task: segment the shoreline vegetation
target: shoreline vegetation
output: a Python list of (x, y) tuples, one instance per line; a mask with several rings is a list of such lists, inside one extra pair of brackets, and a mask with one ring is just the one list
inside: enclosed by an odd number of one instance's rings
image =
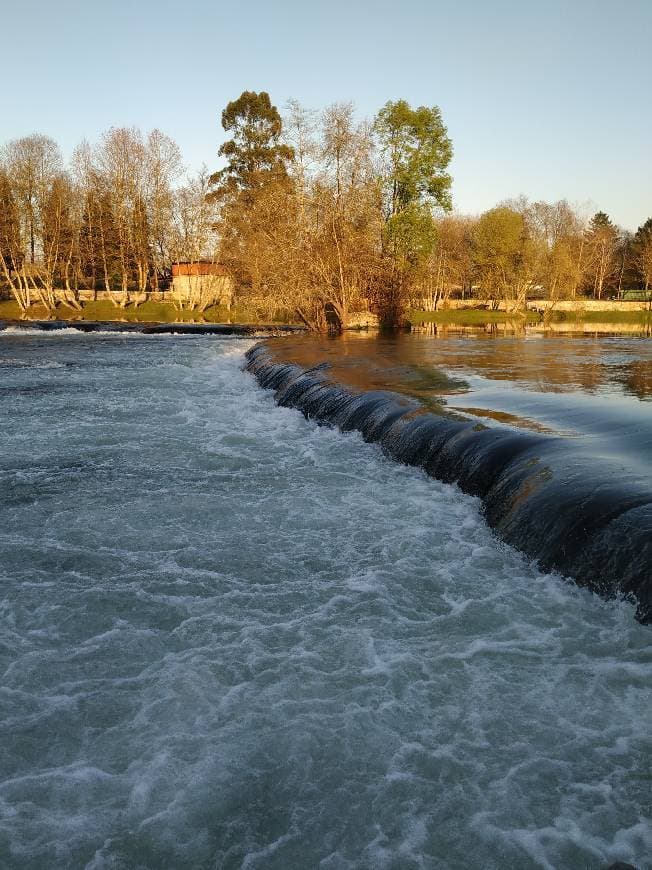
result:
[[(652, 287), (652, 216), (633, 233), (617, 226), (603, 210), (590, 216), (565, 200), (531, 202), (524, 196), (503, 201), (479, 215), (454, 212), (449, 168), (454, 149), (438, 105), (413, 107), (404, 100), (388, 101), (373, 118), (360, 121), (352, 103), (335, 103), (317, 112), (291, 100), (281, 112), (266, 92), (245, 91), (225, 107), (220, 118), (225, 138), (217, 153), (222, 168), (185, 177), (179, 145), (161, 131), (113, 126), (93, 144), (83, 141), (66, 162), (55, 140), (38, 133), (9, 141), (0, 147), (0, 297), (14, 297), (20, 319), (33, 317), (33, 305), (40, 305), (39, 318), (174, 322), (294, 322), (314, 332), (334, 332), (379, 323), (392, 329), (410, 323), (472, 324), (529, 321), (525, 309), (534, 297), (557, 309), (543, 321), (603, 322), (601, 315), (560, 314), (564, 302), (649, 301)], [(487, 314), (449, 312), (461, 299), (487, 302)], [(638, 317), (609, 316), (609, 323), (637, 323)], [(495, 314), (502, 307), (524, 313)]]
[(414, 310), (408, 313), (408, 321), (415, 326), (429, 323), (459, 325), (476, 325), (521, 322), (525, 325), (552, 323), (574, 323), (578, 324), (607, 323), (638, 324), (645, 326), (652, 324), (652, 312), (643, 310), (621, 311), (606, 310), (602, 311), (588, 311), (584, 310), (568, 311), (553, 311), (547, 317), (536, 311), (517, 312), (511, 311), (496, 311), (477, 308), (467, 308), (463, 309), (443, 309), (435, 312)]
[[(0, 321), (45, 321), (54, 319), (73, 322), (80, 321), (125, 322), (157, 324), (187, 323), (267, 325), (302, 325), (296, 318), (278, 313), (264, 319), (245, 305), (235, 305), (229, 309), (224, 306), (214, 306), (202, 312), (195, 310), (180, 310), (171, 303), (149, 301), (136, 306), (118, 307), (108, 300), (83, 303), (79, 309), (60, 304), (54, 312), (42, 305), (34, 304), (25, 312), (13, 300), (0, 301)], [(430, 324), (446, 326), (480, 326), (492, 324), (508, 324), (531, 325), (551, 323), (598, 324), (602, 323), (652, 326), (652, 312), (644, 310), (621, 311), (605, 310), (552, 311), (547, 317), (536, 311), (506, 311), (469, 307), (461, 309), (443, 309), (435, 311), (409, 310), (406, 314), (406, 325), (418, 327)]]

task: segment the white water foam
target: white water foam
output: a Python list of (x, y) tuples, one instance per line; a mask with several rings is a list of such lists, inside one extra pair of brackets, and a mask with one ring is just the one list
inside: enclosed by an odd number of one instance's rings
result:
[(247, 343), (205, 337), (194, 342), (101, 342), (48, 342), (44, 361), (66, 362), (60, 370), (7, 369), (14, 392), (1, 397), (4, 422), (0, 514), (0, 865), (11, 868), (442, 868), (602, 867), (618, 859), (648, 868), (652, 845), (649, 817), (650, 632), (635, 622), (631, 603), (605, 601), (554, 576), (542, 574), (490, 534), (475, 500), (414, 470), (386, 461), (377, 447), (307, 421), (295, 411), (280, 408), (240, 369)]
[(112, 330), (99, 330), (91, 332), (82, 328), (77, 328), (73, 326), (58, 328), (45, 328), (12, 326), (0, 329), (0, 339), (4, 336), (8, 337), (13, 336), (38, 337), (42, 338), (49, 337), (55, 338), (70, 337), (86, 337), (90, 334), (97, 336), (121, 337), (134, 335), (142, 337), (148, 335), (132, 330), (126, 329), (122, 331), (118, 329)]

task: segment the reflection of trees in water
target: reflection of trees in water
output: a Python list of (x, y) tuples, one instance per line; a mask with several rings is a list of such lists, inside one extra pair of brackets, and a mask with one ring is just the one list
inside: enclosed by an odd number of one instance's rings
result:
[(410, 332), (416, 336), (453, 337), (466, 334), (471, 335), (503, 336), (508, 335), (524, 336), (526, 332), (526, 322), (519, 318), (511, 321), (485, 323), (480, 325), (471, 325), (428, 322), (411, 325)]
[(592, 393), (610, 380), (610, 372), (603, 360), (603, 348), (592, 341), (570, 336), (545, 336), (538, 334), (534, 340), (523, 340), (525, 330), (505, 330), (504, 324), (492, 324), (480, 330), (470, 327), (463, 330), (438, 327), (437, 332), (430, 333), (437, 338), (467, 337), (504, 339), (482, 344), (478, 342), (438, 342), (429, 347), (421, 343), (419, 349), (433, 364), (469, 369), (491, 380), (520, 382), (528, 388), (543, 392), (564, 392), (579, 388)]
[(615, 372), (616, 378), (625, 392), (636, 397), (641, 400), (645, 400), (652, 401), (652, 360), (638, 360), (618, 367)]
[[(323, 361), (330, 363), (330, 377), (360, 389), (392, 389), (422, 398), (464, 392), (469, 388), (464, 379), (469, 375), (478, 375), (491, 380), (520, 384), (524, 389), (551, 393), (581, 390), (589, 394), (610, 387), (640, 399), (652, 398), (652, 356), (645, 341), (623, 338), (616, 347), (610, 338), (539, 334), (524, 337), (504, 329), (503, 324), (493, 324), (494, 329), (429, 324), (418, 332), (378, 336), (368, 333), (349, 333), (337, 338), (280, 338), (283, 358), (309, 368)], [(618, 354), (618, 362), (613, 359), (614, 351)]]

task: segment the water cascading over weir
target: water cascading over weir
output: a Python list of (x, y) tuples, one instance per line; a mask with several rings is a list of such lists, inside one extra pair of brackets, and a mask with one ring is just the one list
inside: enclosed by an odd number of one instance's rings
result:
[(248, 351), (246, 367), (264, 388), (273, 389), (278, 405), (298, 409), (308, 418), (348, 431), (357, 430), (367, 442), (378, 442), (387, 456), (406, 464), (423, 468), (428, 474), (444, 482), (457, 483), (461, 490), (482, 500), (485, 519), (502, 539), (536, 561), (543, 571), (557, 571), (605, 597), (626, 596), (636, 599), (638, 620), (645, 623), (652, 622), (652, 484), (606, 460), (599, 464), (568, 439), (483, 425), (428, 411), (412, 399), (388, 391), (355, 391), (329, 379), (325, 364), (308, 369), (277, 359), (270, 349), (261, 343)]

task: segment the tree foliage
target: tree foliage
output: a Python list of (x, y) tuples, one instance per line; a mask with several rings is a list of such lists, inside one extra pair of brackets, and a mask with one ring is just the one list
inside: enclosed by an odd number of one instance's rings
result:
[(644, 290), (646, 294), (652, 285), (652, 218), (648, 218), (646, 222), (639, 227), (633, 237), (630, 243), (632, 259), (636, 268), (642, 279), (644, 286)]
[(287, 163), (293, 156), (293, 149), (281, 141), (282, 121), (277, 108), (273, 105), (267, 92), (244, 91), (238, 99), (229, 103), (221, 114), (222, 128), (233, 137), (222, 144), (218, 153), (227, 160), (227, 166), (210, 177), (214, 195), (218, 197), (257, 187), (267, 182), (271, 176), (285, 176)]
[[(53, 311), (58, 304), (80, 307), (80, 293), (109, 296), (117, 305), (138, 304), (148, 293), (167, 289), (173, 260), (220, 260), (235, 278), (240, 301), (263, 317), (294, 317), (316, 329), (326, 328), (327, 320), (343, 326), (362, 313), (371, 311), (387, 324), (399, 324), (408, 305), (436, 308), (454, 295), (475, 296), (497, 303), (509, 299), (522, 306), (528, 293), (555, 299), (614, 296), (633, 289), (649, 292), (652, 282), (652, 218), (631, 235), (617, 227), (603, 210), (588, 220), (567, 202), (506, 201), (477, 217), (451, 213), (450, 141), (438, 107), (411, 107), (404, 99), (387, 103), (372, 121), (359, 120), (352, 103), (336, 103), (317, 113), (291, 100), (283, 117), (266, 92), (246, 91), (223, 110), (222, 125), (229, 137), (218, 151), (226, 165), (212, 176), (205, 170), (184, 181), (178, 145), (158, 130), (145, 134), (135, 128), (113, 127), (95, 144), (81, 143), (66, 168), (54, 140), (38, 133), (9, 142), (0, 150), (0, 293), (10, 291), (23, 309), (38, 300)], [(177, 300), (179, 306), (203, 310), (213, 298), (189, 287), (187, 298)]]
[(389, 216), (395, 215), (417, 203), (439, 206), (445, 210), (451, 209), (451, 177), (446, 171), (452, 157), (452, 145), (438, 107), (419, 107), (413, 110), (405, 100), (389, 101), (378, 113), (375, 123), (375, 129), (379, 138), (381, 151), (386, 161), (385, 182), (387, 189), (386, 208)]

